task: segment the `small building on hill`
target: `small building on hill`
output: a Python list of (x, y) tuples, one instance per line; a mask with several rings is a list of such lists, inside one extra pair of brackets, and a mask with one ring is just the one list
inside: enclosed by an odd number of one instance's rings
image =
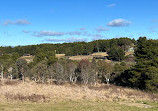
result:
[(129, 49), (125, 52), (125, 56), (133, 55), (134, 53), (134, 47), (129, 47)]
[(128, 50), (128, 52), (134, 52), (134, 47), (130, 47)]

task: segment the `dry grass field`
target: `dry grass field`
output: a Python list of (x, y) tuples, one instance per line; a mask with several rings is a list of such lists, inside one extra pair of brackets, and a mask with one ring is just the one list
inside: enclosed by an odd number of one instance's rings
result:
[(19, 81), (4, 81), (4, 82), (0, 84), (0, 111), (106, 111), (107, 108), (110, 111), (158, 111), (158, 94), (155, 94), (147, 93), (137, 90), (110, 85), (101, 85), (101, 84), (94, 86), (83, 86), (64, 84), (66, 85), (58, 85), (42, 84), (38, 84), (33, 82), (29, 82), (23, 83)]
[(132, 55), (135, 53), (133, 52), (127, 52), (126, 51), (125, 56)]
[(72, 60), (79, 61), (85, 59), (89, 60), (93, 59), (93, 56), (89, 55), (80, 55), (76, 56), (70, 56), (69, 59)]

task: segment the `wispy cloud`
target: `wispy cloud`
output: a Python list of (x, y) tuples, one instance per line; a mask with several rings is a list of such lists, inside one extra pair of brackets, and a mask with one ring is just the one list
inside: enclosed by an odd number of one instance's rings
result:
[(120, 19), (122, 18), (118, 19), (115, 19), (109, 22), (107, 25), (113, 27), (121, 27), (128, 26), (132, 23), (131, 22), (125, 19)]
[(9, 25), (25, 25), (30, 24), (30, 21), (29, 21), (25, 19), (20, 19), (15, 21), (9, 20), (7, 20), (2, 24), (6, 26)]
[(106, 37), (106, 36), (99, 34), (92, 34), (92, 37), (96, 37), (101, 38)]
[(111, 29), (104, 27), (101, 26), (95, 29), (97, 32), (109, 31)]
[[(77, 42), (88, 41), (90, 39), (95, 40), (104, 38), (107, 37), (101, 34), (98, 34), (90, 33), (86, 31), (80, 31), (82, 32), (78, 31), (64, 32), (47, 31), (30, 31), (22, 30), (23, 33), (31, 35), (35, 37), (54, 37), (52, 38), (48, 38), (44, 39), (44, 41), (51, 42)], [(71, 36), (68, 38), (63, 39), (63, 37), (67, 37), (65, 36)], [(77, 37), (72, 37), (74, 36), (79, 36)], [(80, 36), (83, 36), (81, 39)], [(62, 37), (62, 38), (58, 38), (61, 37)], [(102, 30), (103, 32), (103, 29)]]
[(158, 19), (155, 19), (151, 21), (154, 23), (158, 23)]
[(87, 30), (85, 29), (87, 28), (84, 27), (80, 28), (80, 30)]
[(79, 31), (63, 32), (49, 31), (30, 31), (22, 30), (23, 33), (31, 34), (33, 36), (38, 37), (51, 36), (63, 36), (67, 35), (74, 36), (78, 36), (83, 35), (84, 36), (88, 35), (88, 32), (86, 31), (83, 32)]
[(34, 31), (32, 35), (37, 37), (50, 36), (62, 36), (66, 34), (64, 32), (60, 32), (50, 31), (40, 31), (38, 32)]
[(110, 4), (106, 6), (110, 8), (111, 7), (115, 7), (117, 5), (115, 4)]
[(22, 30), (22, 32), (27, 34), (31, 32), (30, 31)]
[(69, 38), (61, 39), (53, 38), (49, 38), (45, 39), (45, 41), (50, 42), (80, 42), (87, 41), (87, 38), (79, 38), (75, 37), (71, 37)]
[(149, 31), (152, 32), (158, 32), (158, 25), (153, 26), (149, 27)]
[(81, 35), (82, 33), (83, 32), (75, 31), (71, 31), (73, 32), (68, 32), (65, 34), (70, 35)]
[(41, 31), (37, 32), (39, 31), (34, 31), (32, 35), (37, 37), (50, 36), (58, 36), (71, 35), (79, 35), (77, 36), (82, 35), (82, 32), (77, 31), (67, 32), (62, 32), (48, 31)]

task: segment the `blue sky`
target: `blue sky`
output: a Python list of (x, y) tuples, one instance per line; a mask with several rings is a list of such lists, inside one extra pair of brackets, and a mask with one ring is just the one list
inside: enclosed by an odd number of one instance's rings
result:
[(154, 39), (158, 39), (158, 0), (1, 0), (0, 3), (0, 46), (9, 46), (26, 45), (46, 43), (58, 43), (80, 41), (90, 41), (100, 39), (106, 39), (124, 37), (128, 37), (137, 39), (141, 36), (145, 36)]

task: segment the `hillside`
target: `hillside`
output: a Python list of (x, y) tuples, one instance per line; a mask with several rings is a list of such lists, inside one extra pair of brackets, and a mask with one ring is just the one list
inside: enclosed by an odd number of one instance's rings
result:
[[(155, 104), (158, 102), (158, 94), (156, 94), (146, 93), (142, 91), (125, 88), (112, 85), (107, 85), (99, 84), (95, 86), (86, 86), (82, 85), (82, 86), (66, 84), (64, 85), (39, 84), (32, 82), (27, 82), (23, 83), (20, 81), (13, 80), (12, 82), (7, 80), (2, 84), (1, 82), (0, 89), (0, 111), (6, 111), (7, 109), (12, 110), (20, 111), (21, 110), (25, 111), (25, 104), (27, 107), (27, 103), (30, 107), (36, 106), (35, 107), (31, 109), (37, 108), (38, 104), (43, 103), (41, 104), (43, 105), (39, 107), (45, 108), (43, 107), (48, 108), (48, 111), (50, 110), (49, 107), (50, 108), (49, 104), (54, 104), (58, 106), (56, 106), (51, 107), (55, 109), (64, 104), (63, 108), (65, 107), (66, 111), (70, 111), (71, 109), (76, 110), (72, 107), (76, 104), (78, 108), (82, 103), (83, 107), (88, 107), (87, 111), (93, 110), (89, 107), (94, 107), (93, 111), (94, 110), (109, 107), (109, 111), (113, 111), (115, 108), (113, 110), (112, 106), (114, 106), (119, 109), (118, 107), (124, 111), (126, 108), (126, 110), (131, 109), (136, 109), (136, 111), (139, 109), (144, 109), (144, 111), (150, 111), (150, 109), (156, 110)], [(17, 101), (19, 105), (13, 107), (14, 103), (16, 105)], [(71, 105), (70, 109), (66, 109), (70, 104), (72, 104)], [(5, 106), (6, 103), (12, 105), (10, 106)], [(92, 105), (99, 105), (99, 107), (95, 107)], [(34, 111), (28, 108), (26, 108), (30, 111)], [(65, 109), (58, 109), (60, 111), (64, 110)], [(105, 105), (107, 106), (103, 106), (103, 104)], [(80, 106), (80, 110), (82, 109)], [(88, 103), (85, 102), (88, 101)], [(123, 106), (125, 107), (120, 107)]]

